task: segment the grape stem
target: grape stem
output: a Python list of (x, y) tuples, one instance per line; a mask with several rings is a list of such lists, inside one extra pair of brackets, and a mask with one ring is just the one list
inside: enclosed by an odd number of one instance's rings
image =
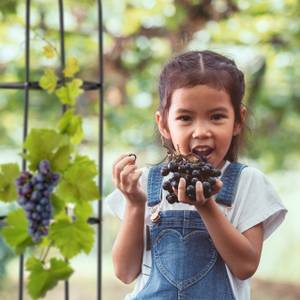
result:
[(44, 264), (50, 249), (52, 247), (53, 243), (52, 241), (48, 246), (44, 255), (44, 256), (41, 261), (42, 261), (43, 265)]
[(176, 150), (166, 143), (165, 138), (164, 140), (161, 136), (162, 144), (162, 146), (167, 149), (169, 161), (170, 161), (175, 158), (176, 160), (176, 157), (182, 157), (184, 160), (189, 161), (190, 161), (189, 158), (192, 157), (193, 157), (199, 160), (204, 161), (205, 161), (205, 157), (201, 155), (199, 155), (191, 151), (191, 152), (186, 155), (181, 154), (180, 151), (179, 145), (177, 143), (177, 152)]

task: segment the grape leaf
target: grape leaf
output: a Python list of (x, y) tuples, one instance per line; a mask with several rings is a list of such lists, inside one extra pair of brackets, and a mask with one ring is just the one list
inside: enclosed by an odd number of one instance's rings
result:
[(87, 201), (94, 200), (99, 198), (99, 193), (98, 188), (96, 184), (93, 179), (97, 174), (97, 169), (94, 161), (85, 156), (77, 156), (73, 163), (69, 164), (68, 168), (64, 172), (56, 191), (58, 196), (63, 199), (67, 202), (82, 202)]
[(47, 69), (44, 71), (44, 75), (40, 78), (39, 83), (40, 86), (49, 93), (51, 93), (55, 90), (57, 83), (58, 78), (57, 77), (52, 69)]
[(66, 204), (64, 200), (60, 198), (54, 193), (52, 193), (51, 198), (51, 203), (54, 209), (54, 216), (58, 215), (65, 207)]
[(76, 97), (78, 97), (81, 93), (82, 95), (83, 90), (80, 88), (82, 84), (82, 80), (78, 79), (74, 79), (70, 82), (66, 83), (66, 85), (56, 90), (56, 94), (57, 96), (60, 100), (62, 104), (65, 104), (73, 106), (76, 102)]
[(82, 120), (80, 116), (73, 113), (73, 109), (68, 109), (59, 121), (58, 126), (59, 132), (62, 134), (68, 134), (70, 137), (72, 144), (76, 144), (80, 143), (84, 135), (82, 127)]
[(87, 254), (91, 251), (94, 241), (94, 229), (85, 221), (81, 219), (77, 219), (73, 222), (69, 218), (65, 218), (57, 221), (50, 226), (49, 235), (49, 239), (54, 242), (54, 245), (59, 249), (63, 256), (69, 259), (73, 257), (83, 251)]
[(63, 72), (64, 72), (65, 77), (70, 77), (68, 78), (74, 77), (74, 76), (79, 70), (79, 66), (78, 61), (75, 57), (71, 57), (67, 59), (67, 61), (66, 66)]
[(74, 213), (76, 217), (76, 219), (80, 219), (86, 221), (87, 221), (88, 218), (92, 216), (93, 212), (93, 209), (90, 203), (88, 202), (79, 202), (81, 203), (77, 203), (75, 207)]
[(73, 148), (71, 144), (68, 145), (64, 146), (63, 146), (58, 149), (53, 156), (51, 160), (51, 166), (53, 170), (61, 172), (65, 170), (67, 167), (69, 163), (70, 157), (73, 150)]
[(43, 53), (47, 58), (51, 58), (55, 57), (55, 48), (52, 46), (48, 44), (49, 45), (44, 46), (43, 49)]
[(28, 226), (28, 220), (27, 220), (23, 209), (18, 209), (14, 211), (8, 213), (5, 227), (1, 231), (3, 236), (5, 240), (17, 254), (23, 253), (26, 249), (26, 247), (34, 245), (34, 243), (29, 235), (27, 230)]
[(46, 268), (41, 261), (34, 257), (29, 257), (26, 263), (26, 270), (30, 271), (27, 288), (30, 295), (34, 300), (45, 296), (47, 292), (51, 289), (56, 286), (59, 280), (67, 280), (71, 275), (74, 271), (68, 263), (62, 260), (54, 258), (51, 259), (49, 268)]
[[(58, 167), (56, 162), (57, 160), (61, 163), (63, 156), (63, 159), (67, 156), (60, 153), (62, 147), (66, 146), (70, 144), (69, 138), (65, 135), (60, 134), (54, 130), (46, 129), (32, 129), (26, 139), (24, 143), (24, 148), (28, 150), (26, 154), (23, 155), (26, 160), (30, 163), (29, 169), (33, 171), (36, 170), (38, 164), (41, 160), (45, 159), (49, 160), (50, 163), (53, 170), (56, 171)], [(52, 159), (54, 162), (54, 168), (52, 165)]]
[(15, 181), (18, 176), (20, 172), (20, 170), (18, 164), (8, 163), (10, 164), (4, 164), (0, 165), (0, 200), (6, 202), (11, 202), (16, 200), (17, 199), (17, 195)]

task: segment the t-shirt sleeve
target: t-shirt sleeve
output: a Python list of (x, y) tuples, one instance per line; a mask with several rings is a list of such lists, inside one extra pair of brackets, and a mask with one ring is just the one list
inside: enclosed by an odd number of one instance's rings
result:
[[(104, 200), (104, 206), (107, 211), (121, 220), (123, 220), (124, 217), (126, 200), (124, 196), (120, 190), (119, 189), (115, 189), (114, 191), (107, 196)], [(148, 168), (141, 168), (142, 174), (139, 180), (142, 188), (147, 194), (147, 188)]]
[(108, 212), (121, 220), (123, 220), (125, 209), (125, 198), (122, 193), (119, 189), (115, 189), (114, 191), (107, 196), (104, 200), (104, 206), (105, 208)]
[(283, 221), (287, 212), (287, 211), (275, 189), (263, 173), (252, 167), (246, 167), (242, 172), (237, 190), (234, 207), (232, 214), (233, 223), (241, 233), (262, 222), (264, 231), (264, 240), (268, 238)]

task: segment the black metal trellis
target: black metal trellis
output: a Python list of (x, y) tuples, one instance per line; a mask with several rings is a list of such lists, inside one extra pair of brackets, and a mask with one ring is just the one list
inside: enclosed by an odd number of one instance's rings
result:
[[(102, 278), (101, 274), (102, 264), (101, 252), (102, 246), (102, 204), (101, 200), (102, 186), (103, 158), (103, 84), (104, 80), (103, 63), (102, 10), (102, 5), (101, 0), (97, 0), (98, 22), (98, 41), (99, 47), (98, 52), (99, 74), (99, 82), (83, 81), (82, 89), (86, 91), (91, 90), (99, 90), (99, 117), (98, 156), (99, 172), (98, 183), (100, 191), (100, 198), (98, 204), (98, 217), (93, 217), (89, 218), (88, 223), (97, 225), (97, 300), (101, 300), (101, 286)], [(24, 90), (24, 112), (23, 135), (23, 141), (25, 141), (28, 131), (29, 94), (30, 90), (40, 90), (41, 88), (37, 81), (30, 81), (30, 6), (31, 2), (30, 0), (26, 0), (26, 11), (25, 18), (26, 22), (25, 35), (25, 82), (9, 83), (0, 83), (0, 89), (20, 89)], [(58, 0), (59, 12), (59, 18), (61, 70), (63, 70), (65, 66), (65, 50), (64, 27), (64, 11), (63, 0)], [(24, 300), (24, 256), (21, 254), (19, 261), (19, 300)], [(65, 280), (65, 300), (69, 300), (69, 282)], [(26, 160), (22, 159), (22, 171), (26, 170)], [(64, 82), (63, 76), (58, 82), (58, 86), (61, 86)], [(67, 107), (63, 104), (62, 111), (64, 112)]]

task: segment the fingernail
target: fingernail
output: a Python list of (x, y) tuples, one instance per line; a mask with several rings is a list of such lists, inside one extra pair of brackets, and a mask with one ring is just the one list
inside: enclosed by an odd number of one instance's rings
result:
[(137, 157), (134, 153), (130, 153), (129, 155), (128, 153), (128, 156), (133, 158), (134, 161), (136, 161)]

